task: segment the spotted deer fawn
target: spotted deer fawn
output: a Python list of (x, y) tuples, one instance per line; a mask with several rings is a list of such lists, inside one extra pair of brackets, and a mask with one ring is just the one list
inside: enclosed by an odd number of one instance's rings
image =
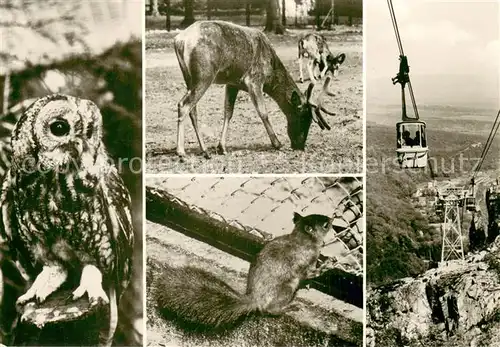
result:
[(314, 73), (315, 66), (318, 65), (320, 70), (320, 79), (324, 77), (327, 72), (332, 72), (334, 76), (338, 75), (339, 66), (344, 62), (346, 55), (342, 53), (336, 56), (331, 53), (324, 37), (318, 34), (310, 33), (298, 40), (298, 57), (300, 76), (300, 82), (303, 83), (303, 59), (307, 57), (307, 68), (311, 83), (317, 80)]
[(320, 111), (331, 115), (335, 115), (321, 107), (321, 98), (325, 93), (329, 94), (326, 83), (315, 104), (310, 99), (314, 85), (310, 84), (305, 94), (302, 93), (279, 58), (265, 34), (258, 30), (222, 21), (197, 21), (174, 38), (175, 51), (188, 90), (178, 104), (178, 122), (177, 153), (181, 158), (185, 156), (184, 139), (184, 119), (189, 115), (202, 151), (206, 159), (210, 158), (198, 126), (196, 105), (211, 84), (225, 84), (224, 120), (220, 140), (216, 152), (226, 154), (226, 137), (229, 123), (232, 117), (237, 94), (241, 90), (248, 92), (252, 102), (265, 127), (274, 148), (279, 149), (281, 144), (272, 128), (265, 108), (264, 93), (268, 95), (277, 103), (287, 119), (287, 132), (291, 142), (292, 149), (304, 150), (309, 129), (312, 121), (316, 122), (321, 129), (331, 130)]

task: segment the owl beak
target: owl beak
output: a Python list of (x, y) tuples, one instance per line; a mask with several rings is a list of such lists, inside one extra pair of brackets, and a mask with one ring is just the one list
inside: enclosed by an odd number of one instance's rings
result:
[(79, 155), (82, 155), (84, 146), (83, 143), (84, 142), (80, 139), (77, 139), (74, 144), (75, 147), (74, 147)]
[(76, 153), (78, 157), (82, 155), (86, 145), (82, 139), (78, 138), (71, 142), (71, 146)]

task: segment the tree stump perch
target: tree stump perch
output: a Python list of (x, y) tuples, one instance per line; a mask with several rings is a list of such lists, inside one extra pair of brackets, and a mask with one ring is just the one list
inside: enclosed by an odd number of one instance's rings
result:
[(59, 291), (48, 297), (46, 301), (41, 304), (30, 302), (19, 308), (19, 319), (13, 334), (13, 339), (12, 344), (19, 346), (39, 345), (97, 345), (99, 340), (99, 332), (103, 329), (107, 329), (109, 324), (109, 304), (98, 304), (91, 307), (86, 296), (74, 301), (71, 299), (72, 293), (69, 289), (63, 291)]

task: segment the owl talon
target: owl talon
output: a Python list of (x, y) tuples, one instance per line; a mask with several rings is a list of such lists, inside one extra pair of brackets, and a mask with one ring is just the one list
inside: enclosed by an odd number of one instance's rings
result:
[(28, 295), (28, 293), (26, 293), (18, 298), (16, 302), (16, 305), (23, 305), (25, 304), (33, 298), (33, 296), (32, 295)]
[(59, 266), (44, 266), (42, 271), (36, 278), (34, 282), (27, 292), (18, 298), (16, 302), (17, 305), (23, 305), (29, 301), (34, 300), (39, 304), (43, 303), (49, 295), (56, 291), (67, 279), (67, 273), (65, 269)]
[(104, 296), (102, 297), (95, 297), (89, 298), (89, 308), (92, 308), (96, 306), (108, 304), (109, 302), (109, 301), (106, 294), (103, 291)]
[(109, 299), (102, 287), (102, 275), (100, 271), (95, 266), (91, 265), (86, 265), (83, 269), (79, 287), (73, 292), (73, 300), (80, 299), (86, 292), (88, 295), (90, 308), (94, 306), (101, 303), (109, 304)]

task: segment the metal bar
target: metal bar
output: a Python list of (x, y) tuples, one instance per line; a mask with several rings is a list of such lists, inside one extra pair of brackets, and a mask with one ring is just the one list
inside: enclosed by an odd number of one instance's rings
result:
[(4, 81), (2, 110), (2, 115), (6, 115), (9, 108), (9, 103), (11, 91), (11, 83), (10, 85), (11, 79), (11, 75), (9, 70), (7, 70), (4, 76)]
[[(171, 194), (158, 188), (146, 187), (146, 218), (151, 221), (165, 226), (201, 241), (244, 260), (251, 262), (262, 248), (265, 243), (264, 239), (210, 217), (202, 212), (188, 207), (177, 198)], [(304, 284), (343, 301), (363, 308), (363, 278), (339, 269), (333, 269), (312, 280), (305, 281)], [(321, 261), (327, 258), (322, 256)]]
[(324, 26), (326, 22), (329, 19), (330, 15), (331, 11), (332, 13), (333, 8), (330, 8), (330, 9), (325, 17), (325, 18), (322, 23), (321, 26), (321, 27), (325, 27)]

